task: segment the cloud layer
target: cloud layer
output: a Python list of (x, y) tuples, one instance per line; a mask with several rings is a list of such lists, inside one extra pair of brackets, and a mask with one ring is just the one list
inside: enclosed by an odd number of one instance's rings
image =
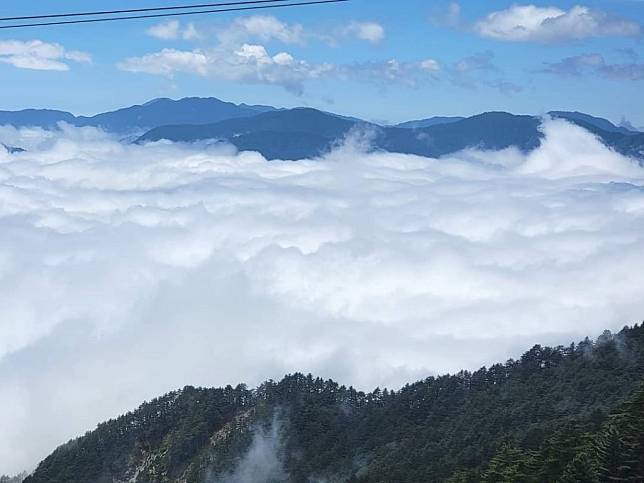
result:
[(323, 159), (269, 163), (255, 153), (236, 153), (226, 146), (122, 145), (97, 130), (64, 128), (60, 133), (0, 128), (0, 142), (29, 149), (13, 156), (0, 149), (0, 428), (0, 473), (26, 470), (58, 444), (158, 394), (185, 385), (253, 384), (296, 370), (312, 372), (366, 388), (392, 386), (433, 373), (468, 368), (518, 355), (534, 343), (564, 343), (642, 319), (644, 271), (635, 269), (644, 265), (644, 172), (637, 164), (603, 147), (591, 134), (561, 121), (547, 121), (543, 146), (528, 156), (511, 149), (501, 152), (468, 151), (440, 160), (385, 153), (366, 153), (352, 140)]

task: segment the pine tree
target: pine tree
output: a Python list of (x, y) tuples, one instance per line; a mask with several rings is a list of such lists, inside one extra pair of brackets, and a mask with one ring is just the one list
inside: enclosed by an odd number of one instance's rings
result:
[(620, 412), (611, 416), (606, 426), (596, 439), (595, 444), (595, 450), (600, 461), (599, 472), (602, 478), (607, 481), (630, 482), (644, 482), (644, 387), (630, 401), (625, 404)]
[(510, 443), (504, 443), (491, 461), (487, 470), (483, 476), (483, 483), (516, 483), (524, 480), (525, 476), (522, 471), (522, 467), (525, 462), (525, 454)]
[(559, 483), (600, 483), (597, 458), (593, 452), (589, 451), (582, 451), (576, 455), (566, 468), (561, 479), (560, 478)]
[(565, 469), (581, 448), (584, 440), (584, 434), (578, 424), (571, 422), (561, 426), (557, 432), (546, 441), (542, 454), (543, 461), (540, 474), (541, 481), (555, 481), (562, 476)]

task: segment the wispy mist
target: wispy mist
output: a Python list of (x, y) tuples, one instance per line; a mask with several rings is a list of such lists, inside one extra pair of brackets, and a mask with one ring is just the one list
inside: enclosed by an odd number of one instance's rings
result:
[(283, 454), (284, 450), (283, 437), (283, 429), (284, 425), (276, 413), (269, 425), (259, 425), (253, 429), (253, 437), (249, 448), (235, 467), (229, 474), (208, 477), (208, 482), (213, 483), (276, 483), (288, 480), (287, 474), (284, 468)]
[(322, 159), (269, 163), (256, 153), (235, 153), (232, 148), (171, 145), (124, 145), (94, 129), (67, 129), (54, 133), (0, 127), (0, 143), (29, 150), (11, 155), (0, 147), (0, 474), (27, 470), (60, 443), (152, 397), (184, 385), (254, 384), (290, 371), (309, 371), (366, 388), (395, 385), (432, 373), (471, 368), (516, 355), (535, 343), (563, 343), (643, 319), (644, 307), (644, 172), (638, 164), (607, 149), (586, 131), (561, 121), (546, 121), (543, 147), (528, 155), (510, 149), (500, 152), (468, 151), (440, 160), (386, 153), (366, 153), (350, 142)]

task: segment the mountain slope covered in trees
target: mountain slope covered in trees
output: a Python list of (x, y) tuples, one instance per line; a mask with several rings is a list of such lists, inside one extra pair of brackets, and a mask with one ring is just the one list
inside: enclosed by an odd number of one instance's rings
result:
[(254, 391), (243, 386), (208, 389), (188, 387), (143, 404), (140, 408), (117, 419), (99, 425), (97, 429), (56, 449), (25, 481), (29, 483), (176, 482), (398, 482), (503, 482), (642, 481), (644, 470), (644, 326), (637, 325), (614, 335), (606, 332), (595, 341), (586, 339), (579, 344), (553, 348), (536, 346), (519, 358), (476, 371), (428, 378), (395, 391), (381, 390), (365, 393), (328, 381), (297, 373), (278, 382), (268, 381)]

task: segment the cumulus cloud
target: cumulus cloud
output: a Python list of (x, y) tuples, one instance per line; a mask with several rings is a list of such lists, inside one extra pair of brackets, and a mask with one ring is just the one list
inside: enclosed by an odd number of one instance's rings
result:
[(625, 36), (635, 37), (641, 35), (641, 26), (636, 22), (615, 16), (603, 11), (583, 6), (575, 6), (568, 10), (563, 10), (557, 7), (540, 7), (533, 5), (514, 5), (504, 10), (493, 12), (476, 23), (474, 28), (481, 36), (504, 41), (521, 42), (557, 42), (594, 37)]
[(297, 93), (301, 93), (305, 81), (322, 77), (335, 68), (329, 64), (310, 64), (306, 61), (297, 59), (287, 52), (280, 52), (270, 55), (265, 46), (257, 44), (244, 44), (232, 50), (224, 46), (208, 49), (196, 49), (189, 51), (168, 49), (138, 57), (129, 58), (118, 64), (119, 68), (126, 71), (172, 77), (179, 73), (185, 73), (251, 84), (261, 84), (278, 85)]
[(68, 61), (79, 63), (87, 63), (91, 62), (91, 58), (90, 54), (79, 51), (70, 51), (65, 49), (62, 45), (55, 43), (48, 43), (38, 40), (25, 41), (13, 40), (0, 41), (0, 62), (8, 64), (21, 69), (59, 71), (67, 71), (70, 67)]
[(237, 153), (229, 146), (167, 144), (125, 145), (92, 128), (55, 131), (0, 129), (0, 143), (28, 149), (14, 155), (0, 151), (0, 474), (28, 469), (60, 443), (159, 394), (186, 385), (256, 384), (298, 369), (366, 388), (393, 386), (431, 374), (470, 368), (516, 356), (535, 343), (564, 343), (642, 319), (644, 272), (633, 268), (644, 265), (644, 171), (636, 163), (613, 152), (580, 128), (554, 119), (544, 124), (545, 141), (540, 149), (525, 155), (514, 149), (497, 152), (470, 150), (442, 159), (363, 151), (351, 140), (322, 159), (271, 163), (254, 153)]

